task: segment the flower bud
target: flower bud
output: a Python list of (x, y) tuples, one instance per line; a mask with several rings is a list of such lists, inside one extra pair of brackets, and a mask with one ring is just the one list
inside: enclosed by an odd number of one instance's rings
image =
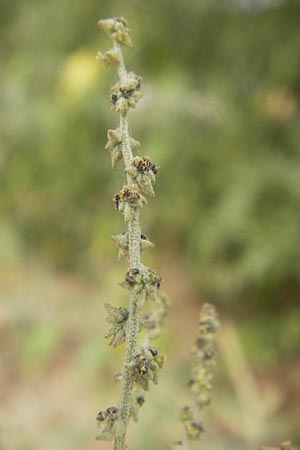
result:
[(121, 18), (117, 18), (101, 20), (98, 21), (98, 25), (106, 32), (106, 34), (114, 40), (130, 48), (133, 47), (129, 32), (130, 31), (127, 25), (127, 20), (122, 17)]

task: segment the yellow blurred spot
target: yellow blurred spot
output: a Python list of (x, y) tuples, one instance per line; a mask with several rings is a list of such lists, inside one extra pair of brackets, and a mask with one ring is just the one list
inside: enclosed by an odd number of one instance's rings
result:
[(281, 122), (285, 122), (293, 118), (297, 110), (297, 105), (296, 98), (289, 91), (282, 89), (276, 89), (278, 90), (273, 90), (266, 93), (263, 99), (263, 109), (266, 115), (272, 119)]
[(102, 72), (102, 66), (96, 61), (95, 56), (90, 50), (84, 49), (78, 49), (75, 53), (71, 54), (66, 61), (61, 74), (60, 80), (60, 84), (65, 94), (69, 97), (78, 97), (89, 91)]

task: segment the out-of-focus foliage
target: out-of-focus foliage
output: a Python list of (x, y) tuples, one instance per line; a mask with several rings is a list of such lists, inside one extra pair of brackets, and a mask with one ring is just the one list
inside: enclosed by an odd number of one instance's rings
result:
[[(46, 450), (61, 449), (108, 450), (111, 446), (94, 440), (97, 427), (94, 419), (99, 409), (113, 405), (117, 400), (117, 385), (113, 383), (114, 375), (121, 369), (124, 346), (112, 349), (104, 339), (110, 325), (105, 321), (104, 303), (109, 299), (114, 305), (126, 306), (127, 292), (116, 284), (124, 276), (121, 265), (100, 271), (98, 280), (92, 280), (77, 274), (53, 273), (47, 268), (17, 261), (0, 268), (0, 331), (1, 341), (0, 364), (0, 450)], [(207, 431), (203, 446), (208, 450), (245, 450), (256, 449), (263, 444), (272, 444), (290, 437), (299, 447), (299, 378), (298, 349), (291, 349), (293, 341), (299, 342), (299, 314), (289, 313), (282, 317), (279, 326), (275, 317), (265, 319), (257, 310), (253, 320), (226, 320), (222, 309), (222, 325), (218, 335), (217, 366), (214, 370), (212, 401), (201, 418)], [(158, 384), (146, 396), (146, 404), (140, 412), (138, 424), (130, 426), (129, 449), (161, 450), (169, 448), (172, 441), (183, 436), (184, 430), (178, 419), (178, 411), (191, 400), (187, 384), (191, 360), (190, 349), (196, 337), (199, 308), (199, 302), (193, 302), (188, 280), (178, 274), (180, 266), (168, 264), (167, 290), (174, 301), (159, 345), (168, 356)]]
[(203, 291), (226, 298), (246, 293), (268, 295), (299, 287), (300, 248), (298, 242), (300, 223), (300, 163), (299, 141), (300, 64), (299, 53), (300, 31), (300, 3), (296, 0), (266, 2), (205, 0), (185, 2), (181, 0), (148, 1), (54, 1), (49, 2), (4, 0), (1, 4), (1, 54), (3, 62), (1, 72), (1, 216), (21, 239), (23, 252), (32, 252), (58, 268), (86, 267), (107, 246), (104, 242), (108, 233), (119, 226), (109, 199), (119, 186), (118, 175), (112, 176), (108, 156), (104, 150), (107, 129), (114, 117), (109, 111), (108, 88), (112, 76), (95, 59), (96, 51), (110, 46), (96, 27), (97, 18), (120, 14), (128, 17), (136, 47), (128, 52), (128, 66), (144, 76), (144, 98), (138, 111), (132, 114), (132, 135), (143, 142), (142, 153), (155, 155), (155, 160), (161, 167), (157, 188), (158, 196), (145, 214), (146, 227), (164, 250), (184, 258), (195, 280)]

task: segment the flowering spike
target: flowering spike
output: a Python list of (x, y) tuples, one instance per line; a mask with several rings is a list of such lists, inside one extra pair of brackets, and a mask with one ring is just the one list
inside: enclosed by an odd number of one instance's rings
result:
[[(150, 381), (156, 385), (158, 378), (158, 371), (162, 366), (164, 358), (154, 349), (150, 345), (150, 338), (157, 334), (166, 312), (162, 305), (158, 291), (161, 281), (154, 271), (144, 266), (141, 262), (141, 251), (154, 246), (141, 231), (139, 218), (140, 210), (147, 202), (143, 194), (154, 196), (153, 186), (158, 167), (150, 162), (150, 157), (133, 157), (132, 150), (140, 146), (139, 142), (129, 136), (128, 112), (130, 108), (134, 108), (141, 97), (141, 77), (132, 72), (127, 72), (124, 62), (121, 44), (132, 48), (132, 42), (130, 37), (126, 19), (122, 18), (114, 18), (98, 21), (99, 25), (113, 41), (113, 49), (109, 50), (104, 53), (99, 53), (98, 57), (105, 65), (116, 67), (118, 75), (118, 81), (113, 87), (111, 93), (111, 109), (119, 115), (119, 126), (114, 130), (108, 130), (106, 149), (111, 153), (112, 167), (116, 166), (117, 162), (123, 159), (127, 181), (121, 190), (114, 195), (113, 199), (116, 209), (122, 213), (129, 229), (123, 233), (111, 237), (118, 248), (118, 256), (128, 258), (129, 268), (122, 285), (130, 291), (129, 308), (117, 308), (105, 303), (108, 314), (107, 320), (111, 325), (105, 336), (111, 339), (109, 344), (114, 347), (126, 341), (123, 369), (118, 379), (121, 383), (119, 404), (112, 417), (112, 411), (100, 412), (97, 420), (101, 428), (101, 432), (97, 439), (113, 439), (113, 450), (125, 450), (126, 432), (130, 418), (136, 421), (138, 416), (138, 412), (144, 402), (144, 397), (136, 392), (134, 385), (139, 385), (143, 390), (148, 390)], [(146, 299), (153, 299), (157, 305), (157, 312), (140, 317), (143, 304)], [(138, 335), (141, 330), (145, 330), (147, 342), (139, 354), (138, 350)]]
[(198, 334), (194, 348), (194, 352), (196, 359), (192, 372), (192, 377), (188, 383), (194, 398), (193, 404), (182, 408), (179, 415), (180, 420), (183, 422), (187, 438), (190, 441), (199, 440), (205, 432), (204, 426), (199, 420), (200, 411), (211, 402), (210, 392), (212, 387), (211, 384), (212, 377), (211, 368), (215, 363), (214, 358), (214, 351), (213, 344), (214, 336), (219, 326), (219, 321), (214, 307), (209, 304), (204, 304), (200, 311), (198, 330)]

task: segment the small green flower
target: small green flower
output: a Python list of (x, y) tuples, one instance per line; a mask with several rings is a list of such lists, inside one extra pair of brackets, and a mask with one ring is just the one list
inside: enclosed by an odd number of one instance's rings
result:
[(141, 85), (142, 77), (138, 76), (132, 72), (129, 72), (127, 80), (125, 84), (119, 82), (112, 88), (111, 101), (111, 109), (125, 116), (130, 107), (134, 108), (139, 100), (142, 96), (141, 89)]
[(141, 251), (142, 251), (149, 248), (153, 248), (155, 245), (148, 239), (146, 235), (142, 234), (141, 233), (141, 238), (140, 245)]
[(126, 369), (133, 375), (135, 383), (143, 389), (143, 390), (148, 391), (149, 389), (149, 382), (151, 381), (156, 385), (158, 381), (158, 372), (160, 368), (162, 368), (165, 357), (161, 355), (159, 355), (157, 350), (151, 347), (152, 348), (143, 348), (141, 353), (137, 354), (131, 362), (127, 364)]
[(115, 432), (115, 427), (118, 420), (118, 408), (114, 406), (107, 408), (107, 410), (105, 411), (101, 411), (97, 414), (96, 419), (97, 424), (101, 430), (100, 434), (96, 437), (96, 440), (112, 440)]
[(144, 196), (142, 195), (138, 186), (133, 184), (128, 187), (126, 185), (117, 193), (113, 196), (113, 201), (117, 210), (123, 213), (126, 222), (130, 221), (134, 214), (135, 210), (143, 207), (147, 202)]
[(105, 307), (108, 313), (107, 321), (110, 323), (115, 324), (126, 322), (127, 319), (129, 314), (128, 310), (126, 308), (120, 307), (116, 308), (109, 304), (110, 303), (105, 303)]
[(98, 25), (104, 30), (109, 37), (123, 45), (128, 46), (126, 47), (132, 48), (133, 46), (129, 33), (129, 29), (127, 25), (127, 20), (122, 17), (120, 18), (116, 18), (101, 20), (98, 21)]
[(120, 63), (118, 51), (117, 50), (113, 48), (103, 53), (102, 52), (98, 52), (96, 58), (103, 62), (103, 64), (107, 67), (116, 67)]
[[(108, 313), (107, 320), (111, 325), (111, 326), (105, 335), (105, 338), (112, 338), (109, 344), (115, 347), (125, 342), (126, 338), (127, 324), (129, 313), (127, 309), (122, 307), (116, 308), (112, 306), (108, 303), (105, 303), (105, 307)], [(153, 322), (144, 318), (140, 320), (139, 325), (139, 331), (153, 327)]]
[(109, 129), (111, 130), (108, 130), (107, 135), (108, 141), (105, 147), (105, 149), (111, 152), (112, 169), (113, 168), (115, 168), (117, 162), (122, 159), (122, 139), (121, 134), (119, 129), (113, 130)]
[(127, 289), (132, 290), (140, 297), (140, 306), (143, 306), (145, 300), (156, 300), (161, 283), (162, 279), (157, 275), (155, 271), (149, 268), (143, 266), (140, 268), (132, 268), (127, 272), (125, 277), (125, 281), (121, 283), (121, 286)]
[(123, 257), (128, 257), (129, 244), (128, 233), (129, 232), (125, 232), (117, 235), (111, 236), (111, 238), (118, 248), (118, 258), (120, 259)]
[[(105, 147), (105, 149), (111, 152), (112, 168), (115, 168), (117, 162), (123, 158), (122, 151), (122, 145), (123, 141), (120, 129), (118, 128), (114, 130), (111, 130), (113, 129), (108, 130), (107, 135), (108, 141)], [(139, 147), (140, 143), (138, 141), (130, 137), (129, 139), (131, 148)]]
[(124, 342), (126, 338), (126, 327), (129, 314), (127, 309), (122, 307), (116, 308), (112, 306), (108, 303), (105, 303), (105, 307), (108, 313), (107, 321), (111, 324), (111, 326), (105, 335), (105, 338), (112, 338), (109, 344), (115, 347)]

